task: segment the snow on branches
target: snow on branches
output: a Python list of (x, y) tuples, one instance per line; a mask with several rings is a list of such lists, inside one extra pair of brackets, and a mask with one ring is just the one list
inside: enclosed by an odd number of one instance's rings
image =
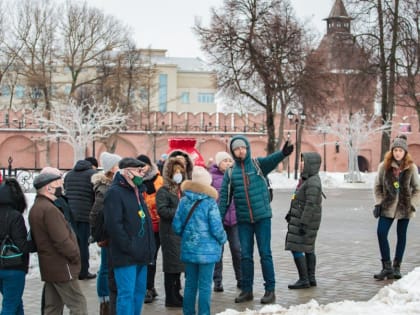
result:
[(74, 162), (84, 158), (87, 146), (94, 141), (98, 140), (103, 141), (120, 131), (126, 124), (127, 117), (119, 107), (113, 108), (108, 102), (100, 103), (95, 102), (89, 103), (77, 104), (75, 100), (70, 100), (68, 104), (64, 106), (54, 106), (50, 112), (40, 111), (33, 112), (34, 117), (43, 128), (46, 134), (45, 139), (55, 139), (58, 137), (72, 146), (74, 150)]

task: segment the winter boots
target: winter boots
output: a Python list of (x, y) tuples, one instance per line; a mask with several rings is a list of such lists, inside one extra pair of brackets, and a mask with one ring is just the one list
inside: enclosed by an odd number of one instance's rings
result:
[(395, 278), (394, 277), (394, 271), (392, 266), (391, 261), (383, 261), (382, 259), (382, 265), (383, 269), (378, 273), (374, 275), (374, 278), (378, 280), (391, 279)]
[(308, 276), (308, 270), (306, 258), (307, 257), (303, 256), (294, 259), (298, 271), (299, 277), (299, 279), (293, 284), (288, 285), (289, 290), (290, 289), (302, 289), (309, 288), (310, 284)]
[(98, 314), (103, 315), (109, 315), (110, 310), (110, 306), (109, 301), (104, 301), (100, 303), (100, 313)]
[(235, 303), (242, 303), (244, 302), (253, 300), (253, 294), (251, 290), (251, 292), (241, 291), (238, 297), (235, 298)]
[(306, 260), (308, 273), (309, 282), (311, 287), (313, 286), (317, 286), (317, 284), (315, 276), (316, 258), (315, 254), (313, 253), (305, 253)]
[(401, 261), (399, 261), (396, 259), (394, 259), (393, 264), (393, 271), (394, 279), (400, 279), (402, 276), (400, 271)]
[(272, 304), (274, 303), (276, 298), (275, 297), (275, 292), (273, 291), (265, 291), (265, 293), (263, 297), (261, 298), (260, 303), (263, 304)]
[(168, 307), (182, 307), (183, 303), (183, 297), (181, 296), (179, 291), (181, 287), (180, 283), (179, 274), (165, 273), (164, 274), (165, 298), (165, 306)]

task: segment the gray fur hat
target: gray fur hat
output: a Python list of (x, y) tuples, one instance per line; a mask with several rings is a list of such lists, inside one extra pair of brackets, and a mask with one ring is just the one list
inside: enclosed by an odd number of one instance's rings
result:
[(406, 138), (402, 137), (399, 137), (395, 138), (391, 146), (391, 150), (398, 147), (403, 149), (404, 151), (408, 152), (408, 147), (407, 143)]

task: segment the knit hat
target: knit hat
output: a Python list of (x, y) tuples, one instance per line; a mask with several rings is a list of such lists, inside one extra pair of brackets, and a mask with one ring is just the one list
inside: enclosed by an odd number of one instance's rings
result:
[(168, 158), (168, 154), (164, 153), (161, 155), (161, 159), (166, 160)]
[(39, 189), (56, 180), (61, 179), (61, 175), (54, 174), (50, 173), (42, 173), (35, 177), (33, 184), (34, 188), (38, 190)]
[(231, 149), (234, 150), (239, 147), (247, 147), (247, 146), (244, 140), (242, 139), (236, 139), (232, 141), (231, 145)]
[(216, 165), (219, 166), (222, 161), (226, 159), (228, 159), (233, 160), (229, 153), (228, 153), (224, 151), (221, 151), (216, 153), (215, 158)]
[(102, 152), (100, 156), (100, 159), (101, 165), (104, 171), (104, 173), (108, 173), (115, 165), (117, 165), (122, 158), (119, 155), (110, 153), (108, 152)]
[(408, 152), (408, 146), (406, 141), (406, 137), (404, 136), (400, 136), (396, 138), (395, 138), (392, 144), (391, 149), (392, 150), (397, 147), (401, 148), (405, 151)]
[(62, 176), (62, 172), (56, 168), (48, 166), (46, 167), (45, 167), (41, 170), (40, 174), (49, 173), (49, 174), (53, 174), (57, 175), (61, 177)]
[(126, 158), (121, 159), (119, 163), (119, 168), (122, 169), (133, 167), (133, 168), (146, 166), (145, 165), (145, 163), (135, 158), (126, 157)]
[(194, 166), (192, 173), (192, 182), (195, 182), (204, 185), (211, 185), (212, 179), (212, 178), (208, 171), (204, 168), (200, 166)]
[(151, 161), (149, 157), (143, 154), (140, 155), (136, 158), (141, 161), (150, 166), (152, 165)]

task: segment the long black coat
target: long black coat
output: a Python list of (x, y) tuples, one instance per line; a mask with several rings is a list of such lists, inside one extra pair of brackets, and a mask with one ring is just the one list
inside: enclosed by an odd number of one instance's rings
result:
[(288, 231), (286, 237), (286, 245), (284, 249), (301, 252), (313, 252), (315, 248), (315, 242), (321, 221), (322, 207), (322, 185), (319, 175), (319, 171), (321, 163), (321, 158), (319, 154), (315, 152), (302, 153), (304, 164), (304, 168), (301, 175), (302, 183), (295, 193), (295, 195), (291, 202), (290, 209), (288, 215)]
[[(160, 217), (159, 232), (162, 250), (163, 271), (167, 273), (177, 273), (184, 272), (184, 265), (180, 258), (181, 256), (181, 237), (175, 234), (172, 228), (172, 222), (176, 212), (181, 194), (180, 186), (175, 183), (172, 179), (172, 171), (175, 163), (180, 163), (176, 159), (172, 157), (165, 162), (162, 175), (164, 180), (164, 185), (157, 191), (156, 198), (156, 205), (157, 211)], [(185, 171), (184, 173), (184, 180), (187, 175)], [(188, 162), (192, 165), (192, 161)]]

